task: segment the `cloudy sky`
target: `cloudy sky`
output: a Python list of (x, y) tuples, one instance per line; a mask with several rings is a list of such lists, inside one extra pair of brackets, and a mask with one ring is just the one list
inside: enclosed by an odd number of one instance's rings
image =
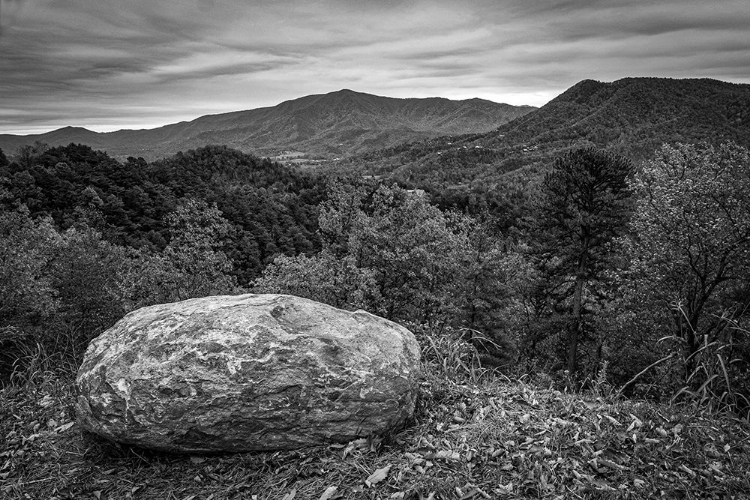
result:
[(540, 106), (583, 78), (610, 81), (629, 76), (704, 77), (750, 84), (750, 3), (746, 0), (182, 0), (0, 0), (0, 133), (38, 133), (69, 125), (105, 131), (127, 128), (148, 128), (209, 114), (268, 106), (304, 95), (330, 92), (344, 88), (393, 97), (440, 96), (455, 99), (478, 97), (500, 102)]

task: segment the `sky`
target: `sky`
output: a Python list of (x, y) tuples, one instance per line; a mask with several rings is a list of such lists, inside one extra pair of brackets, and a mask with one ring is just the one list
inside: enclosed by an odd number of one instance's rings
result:
[(444, 97), (452, 99), (480, 98), (517, 105), (541, 106), (584, 78), (610, 82), (625, 77), (711, 78), (738, 83), (750, 83), (750, 2), (744, 0), (159, 0), (0, 0), (0, 133), (31, 134), (76, 125), (100, 132), (122, 129), (150, 128), (211, 114), (270, 106), (298, 97), (347, 89), (392, 97)]

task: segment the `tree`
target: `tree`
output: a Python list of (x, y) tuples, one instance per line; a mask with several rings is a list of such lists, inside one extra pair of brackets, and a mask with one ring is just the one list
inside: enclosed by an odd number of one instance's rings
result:
[(173, 301), (222, 293), (234, 293), (237, 289), (236, 281), (230, 274), (233, 264), (222, 250), (225, 239), (232, 230), (231, 224), (224, 218), (216, 206), (208, 206), (204, 201), (187, 200), (174, 212), (168, 215), (167, 221), (172, 237), (163, 254), (171, 267), (163, 276), (163, 283), (167, 288)]
[(32, 325), (49, 316), (57, 307), (56, 295), (49, 274), (50, 264), (62, 242), (50, 219), (33, 220), (28, 216), (28, 211), (20, 210), (16, 212), (0, 212), (0, 327)]
[(26, 170), (31, 169), (40, 157), (49, 149), (48, 145), (40, 141), (35, 141), (33, 145), (23, 145), (18, 148), (16, 154), (16, 161)]
[[(322, 253), (310, 258), (304, 256), (277, 258), (256, 283), (256, 290), (304, 294), (310, 298), (322, 299), (340, 307), (360, 307), (390, 319), (437, 326), (449, 322), (458, 322), (463, 298), (461, 292), (466, 271), (462, 257), (469, 245), (465, 221), (457, 214), (445, 214), (428, 202), (427, 195), (420, 191), (412, 192), (396, 187), (379, 186), (370, 197), (364, 189), (360, 190), (333, 183), (329, 201), (322, 209), (319, 217), (323, 247)], [(313, 290), (303, 284), (317, 283)]]
[(622, 241), (630, 261), (624, 284), (628, 308), (638, 317), (648, 319), (645, 326), (660, 336), (666, 329), (683, 348), (684, 383), (697, 367), (699, 354), (712, 345), (739, 346), (748, 358), (750, 343), (735, 326), (745, 317), (750, 306), (750, 156), (747, 150), (734, 144), (725, 144), (717, 147), (682, 145), (672, 146), (664, 145), (653, 160), (645, 163), (634, 179), (633, 187), (638, 197), (638, 203), (631, 223), (632, 235)]
[(570, 317), (567, 327), (567, 369), (571, 374), (577, 369), (579, 343), (584, 332), (584, 299), (592, 283), (601, 279), (603, 267), (607, 260), (607, 245), (617, 236), (623, 233), (628, 216), (631, 193), (627, 180), (633, 171), (632, 163), (627, 159), (609, 152), (592, 148), (585, 148), (572, 151), (555, 160), (552, 170), (545, 177), (541, 185), (541, 198), (537, 206), (536, 220), (533, 226), (541, 265), (551, 274), (564, 278), (565, 284), (563, 298), (570, 299), (569, 313)]
[(461, 307), (463, 313), (462, 324), (469, 331), (472, 343), (477, 347), (483, 362), (488, 365), (506, 366), (517, 360), (517, 334), (522, 308), (519, 289), (529, 276), (527, 261), (511, 241), (500, 232), (501, 219), (491, 216), (486, 210), (479, 213), (477, 217), (467, 222), (465, 230), (468, 237), (468, 246), (462, 251), (463, 281), (454, 285), (462, 300)]
[(413, 321), (433, 326), (448, 322), (459, 313), (461, 299), (457, 291), (464, 279), (465, 269), (462, 265), (462, 255), (469, 246), (464, 217), (458, 214), (444, 213), (430, 204), (426, 193), (419, 191), (409, 191), (396, 187), (381, 186), (373, 195), (372, 214), (361, 220), (352, 233), (349, 242), (349, 253), (356, 257), (356, 267), (373, 269), (379, 298), (378, 312), (388, 318)]
[[(128, 311), (116, 291), (124, 261), (124, 250), (102, 240), (100, 234), (85, 226), (59, 232), (48, 218), (32, 220), (26, 211), (0, 212), (0, 336), (1, 358), (9, 359), (6, 368), (39, 347), (47, 354), (73, 362), (79, 360), (90, 339), (103, 331)], [(7, 375), (1, 368), (0, 376)]]

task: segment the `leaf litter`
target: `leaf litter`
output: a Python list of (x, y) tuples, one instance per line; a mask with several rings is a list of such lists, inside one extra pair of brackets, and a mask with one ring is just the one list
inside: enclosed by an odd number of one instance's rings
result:
[(473, 386), (427, 376), (413, 423), (402, 432), (382, 438), (373, 436), (345, 443), (293, 451), (196, 456), (169, 455), (107, 442), (81, 430), (74, 421), (72, 385), (50, 382), (30, 390), (0, 389), (0, 497), (11, 499), (170, 499), (177, 500), (272, 499), (297, 500), (378, 499), (413, 500), (509, 498), (750, 498), (750, 424), (729, 416), (712, 415), (688, 408), (637, 401), (597, 399), (491, 378)]

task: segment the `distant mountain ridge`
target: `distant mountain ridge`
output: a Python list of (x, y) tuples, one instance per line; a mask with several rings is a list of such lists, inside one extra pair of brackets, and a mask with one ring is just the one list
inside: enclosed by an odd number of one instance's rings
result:
[(404, 181), (445, 187), (465, 186), (477, 180), (488, 186), (506, 182), (505, 175), (521, 168), (539, 169), (551, 163), (552, 158), (569, 149), (586, 145), (607, 148), (636, 160), (647, 158), (663, 143), (716, 143), (732, 141), (750, 148), (750, 85), (729, 83), (708, 79), (626, 78), (611, 83), (583, 80), (540, 108), (486, 133), (460, 137), (446, 137), (405, 144), (352, 159), (351, 163), (369, 173), (392, 174)]
[(199, 117), (194, 120), (146, 130), (123, 130), (106, 133), (99, 133), (77, 127), (66, 127), (46, 133), (22, 136), (7, 134), (0, 135), (0, 148), (9, 153), (21, 146), (38, 140), (52, 146), (82, 143), (116, 156), (140, 156), (150, 160), (210, 144), (218, 144), (261, 155), (274, 155), (287, 149), (332, 158), (392, 146), (398, 143), (445, 135), (487, 132), (535, 109), (530, 106), (515, 106), (478, 99), (456, 101), (442, 98), (413, 98), (403, 99), (383, 97), (345, 89), (327, 94), (311, 95), (280, 103), (275, 106)]
[(647, 155), (663, 142), (728, 141), (750, 144), (750, 85), (728, 83), (716, 80), (703, 79), (626, 78), (611, 83), (583, 80), (535, 112), (500, 128), (496, 133), (486, 134), (485, 145), (513, 142), (544, 143), (586, 140), (598, 145), (622, 146), (623, 151), (629, 151), (636, 156)]

